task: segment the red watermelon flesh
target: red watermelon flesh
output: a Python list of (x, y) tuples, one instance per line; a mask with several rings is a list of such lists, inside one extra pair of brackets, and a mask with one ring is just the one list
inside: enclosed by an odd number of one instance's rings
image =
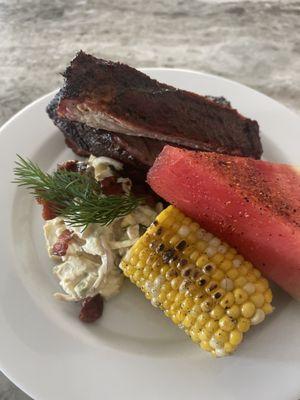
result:
[(300, 300), (300, 173), (296, 168), (283, 164), (278, 164), (246, 158), (203, 152), (197, 152), (166, 146), (155, 162), (148, 174), (148, 182), (156, 193), (194, 219), (204, 228), (236, 248), (247, 259), (260, 269), (263, 274), (275, 282), (294, 297)]

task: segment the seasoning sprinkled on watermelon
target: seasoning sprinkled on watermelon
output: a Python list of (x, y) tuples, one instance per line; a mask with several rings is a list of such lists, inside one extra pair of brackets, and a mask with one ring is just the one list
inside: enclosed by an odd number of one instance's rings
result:
[(148, 174), (148, 181), (153, 190), (164, 199), (177, 207), (185, 213), (199, 222), (202, 226), (230, 244), (236, 247), (239, 252), (260, 268), (264, 275), (271, 279), (297, 299), (300, 298), (300, 171), (288, 165), (212, 153), (196, 152), (166, 146), (151, 169)]

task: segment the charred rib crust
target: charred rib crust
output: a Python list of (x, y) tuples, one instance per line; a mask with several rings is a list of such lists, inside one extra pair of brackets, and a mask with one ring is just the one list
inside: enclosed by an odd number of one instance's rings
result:
[(214, 151), (222, 153), (260, 158), (262, 151), (259, 135), (259, 130), (257, 122), (243, 117), (235, 110), (223, 105), (217, 104), (201, 96), (160, 83), (144, 74), (124, 64), (97, 59), (80, 51), (64, 74), (66, 81), (58, 111), (59, 117), (65, 118), (64, 102), (74, 101), (75, 106), (80, 105), (92, 104), (93, 109), (111, 116), (131, 127), (131, 130), (125, 130), (122, 134), (147, 137), (179, 145), (185, 147), (208, 151)]

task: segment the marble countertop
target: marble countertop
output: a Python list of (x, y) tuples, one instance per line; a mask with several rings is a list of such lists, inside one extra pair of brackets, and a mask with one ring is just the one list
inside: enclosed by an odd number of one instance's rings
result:
[[(74, 0), (70, 2), (58, 0), (0, 0), (0, 125), (28, 103), (57, 87), (62, 81), (60, 74), (79, 48), (106, 59), (119, 60), (134, 66), (158, 66), (188, 68), (224, 76), (246, 84), (278, 100), (300, 114), (300, 1), (237, 1), (164, 0), (141, 1), (135, 0)], [(0, 374), (0, 400), (24, 400), (29, 398), (12, 384), (8, 379)]]

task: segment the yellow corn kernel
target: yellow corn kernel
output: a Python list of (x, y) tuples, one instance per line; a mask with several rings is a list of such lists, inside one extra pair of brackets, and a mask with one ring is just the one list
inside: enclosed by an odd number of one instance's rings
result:
[(209, 341), (205, 340), (202, 340), (200, 344), (201, 348), (206, 351), (210, 352), (212, 350), (209, 344)]
[(226, 272), (227, 277), (233, 280), (234, 280), (239, 276), (239, 272), (237, 268), (232, 268)]
[(232, 305), (226, 312), (226, 313), (228, 316), (234, 319), (238, 318), (240, 316), (241, 312), (240, 306), (239, 306), (236, 304)]
[(237, 328), (240, 332), (244, 333), (248, 331), (250, 327), (251, 323), (251, 321), (249, 319), (242, 317), (238, 320), (237, 324)]
[[(247, 279), (243, 276), (239, 276), (236, 280), (235, 278), (234, 285), (236, 287), (242, 287), (247, 283)], [(238, 271), (239, 273), (240, 268)]]
[[(178, 293), (178, 291), (174, 300), (174, 303), (179, 304), (181, 304), (184, 299), (185, 299), (185, 295), (182, 293)], [(175, 293), (177, 292), (174, 289)]]
[(228, 342), (224, 344), (224, 349), (227, 354), (231, 354), (235, 349), (235, 345), (234, 347), (232, 344)]
[(179, 309), (176, 314), (177, 318), (179, 322), (179, 323), (183, 321), (185, 319), (186, 315), (186, 313), (181, 309)]
[(265, 301), (268, 303), (271, 303), (273, 298), (271, 290), (272, 289), (268, 289), (264, 294)]
[(196, 331), (192, 328), (189, 333), (191, 338), (193, 342), (197, 342), (196, 343), (200, 341), (198, 332)]
[(209, 260), (207, 256), (205, 255), (200, 255), (202, 256), (198, 258), (196, 262), (197, 267), (201, 268), (209, 262)]
[(219, 253), (218, 253), (214, 255), (211, 259), (212, 262), (218, 265), (224, 260), (224, 255)]
[(228, 332), (232, 330), (233, 330), (234, 326), (235, 326), (231, 318), (230, 317), (225, 315), (225, 316), (222, 317), (219, 322), (219, 325), (221, 329)]
[(267, 303), (265, 303), (262, 308), (262, 310), (263, 310), (265, 314), (270, 314), (273, 310), (273, 306), (271, 304)]
[(211, 335), (209, 331), (208, 331), (204, 328), (202, 328), (199, 333), (199, 338), (201, 341), (205, 341), (210, 339)]
[(255, 305), (251, 302), (248, 301), (242, 305), (241, 310), (242, 315), (246, 318), (251, 318), (254, 314), (256, 310), (256, 309)]
[(230, 340), (229, 338), (230, 343), (234, 346), (236, 346), (241, 343), (241, 342), (243, 338), (243, 334), (238, 330), (232, 330), (230, 333)]
[(224, 314), (225, 313), (224, 308), (219, 305), (216, 305), (211, 312), (210, 315), (214, 320), (220, 320), (220, 319)]
[(213, 332), (217, 330), (219, 327), (218, 321), (213, 320), (209, 320), (206, 324), (205, 327), (209, 332)]
[(214, 334), (215, 337), (217, 341), (222, 343), (224, 344), (229, 340), (229, 336), (228, 332), (225, 331), (221, 329), (218, 329)]
[(213, 279), (220, 282), (224, 277), (225, 276), (223, 271), (219, 269), (218, 269), (213, 273), (212, 278)]
[(255, 304), (255, 306), (259, 308), (262, 307), (265, 301), (265, 298), (263, 294), (258, 292), (257, 292), (250, 296), (251, 301)]
[[(167, 300), (172, 301), (170, 302), (174, 302), (175, 298), (177, 294), (177, 292), (173, 290), (173, 291), (168, 292), (166, 295)], [(164, 293), (166, 292), (161, 292)]]
[(181, 279), (183, 278), (179, 276), (177, 277), (172, 279), (171, 281), (171, 285), (172, 289), (177, 290), (181, 284), (183, 279)]
[[(121, 262), (120, 266), (123, 271), (145, 294), (154, 306), (158, 307), (176, 324), (183, 328), (193, 341), (214, 355), (219, 356), (232, 353), (242, 340), (243, 334), (253, 325), (260, 323), (273, 308), (270, 303), (272, 299), (272, 294), (269, 288), (268, 281), (261, 277), (259, 272), (248, 262), (233, 249), (208, 232), (201, 229), (198, 224), (187, 217), (173, 206), (170, 206), (157, 217), (156, 221), (134, 245)], [(166, 252), (172, 250), (174, 258), (169, 260)], [(184, 245), (176, 246), (184, 240), (189, 246)], [(161, 228), (162, 234), (156, 233)]]
[(201, 313), (198, 317), (196, 321), (195, 325), (199, 327), (203, 327), (209, 320), (210, 318), (208, 313)]
[(183, 301), (181, 305), (181, 308), (186, 311), (190, 310), (192, 307), (194, 303), (191, 297), (186, 297)]
[(166, 292), (160, 292), (158, 296), (158, 301), (162, 303), (166, 300), (170, 301), (168, 300), (170, 299), (166, 299)]
[(245, 302), (247, 300), (248, 296), (247, 292), (244, 290), (240, 288), (236, 288), (233, 293), (235, 298), (235, 300), (237, 304), (241, 304)]
[(227, 260), (225, 260), (220, 264), (220, 268), (224, 271), (227, 271), (231, 269), (232, 268), (232, 264), (231, 261), (226, 259)]

